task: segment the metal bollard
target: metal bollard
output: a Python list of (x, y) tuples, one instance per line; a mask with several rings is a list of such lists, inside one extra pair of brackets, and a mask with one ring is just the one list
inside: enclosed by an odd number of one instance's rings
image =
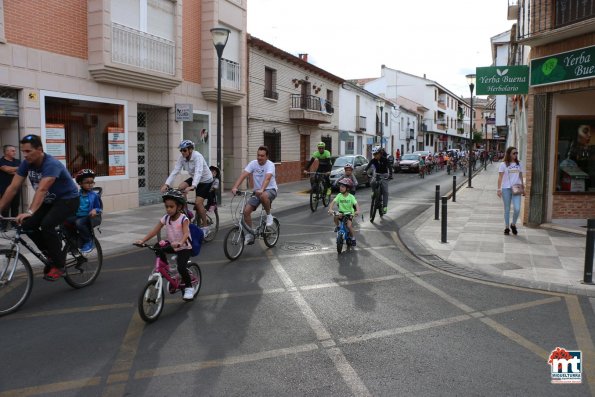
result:
[(442, 196), (442, 210), (441, 231), (441, 242), (443, 243), (447, 243), (447, 203), (448, 199), (446, 196)]
[(583, 284), (593, 284), (593, 267), (595, 243), (595, 219), (588, 219), (587, 228), (586, 245), (585, 256), (584, 271), (584, 275)]
[(440, 196), (440, 185), (436, 185), (435, 190), (436, 188), (435, 197), (435, 220), (439, 220), (439, 214)]
[(456, 202), (456, 175), (453, 175), (453, 179), (452, 200), (454, 202)]

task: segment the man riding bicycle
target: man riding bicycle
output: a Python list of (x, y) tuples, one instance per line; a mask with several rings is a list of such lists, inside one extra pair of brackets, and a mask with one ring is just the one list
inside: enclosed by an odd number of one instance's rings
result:
[(65, 252), (62, 252), (62, 244), (55, 228), (65, 222), (67, 218), (75, 215), (79, 205), (79, 193), (78, 188), (65, 166), (52, 156), (44, 152), (41, 139), (38, 135), (30, 134), (21, 139), (20, 144), (24, 159), (17, 171), (11, 183), (0, 200), (0, 211), (9, 205), (12, 199), (19, 191), (27, 175), (35, 192), (28, 210), (16, 216), (16, 223), (22, 225), (23, 229), (40, 250), (46, 255), (51, 265), (44, 268), (44, 279), (51, 281), (56, 281), (63, 275), (65, 263)]
[[(323, 181), (327, 197), (331, 195), (330, 172), (332, 168), (331, 159), (331, 155), (330, 151), (326, 150), (324, 141), (317, 144), (317, 151), (313, 152), (310, 160), (306, 166), (304, 173), (307, 174), (310, 167), (315, 160), (318, 160), (318, 167), (315, 172), (322, 173), (329, 173), (329, 175), (324, 175)], [(311, 185), (314, 189), (315, 180), (313, 176), (311, 179)]]
[[(374, 166), (376, 174), (379, 174), (381, 177), (380, 184), (381, 182), (381, 188), (383, 199), (383, 213), (386, 214), (388, 209), (387, 207), (388, 203), (388, 183), (387, 179), (391, 176), (391, 166), (389, 163), (387, 158), (382, 156), (382, 152), (380, 147), (376, 146), (372, 148), (372, 153), (373, 157), (365, 169), (365, 171), (369, 171), (370, 167)], [(372, 183), (373, 187), (375, 187), (376, 181), (375, 179)]]
[(204, 206), (204, 201), (208, 196), (213, 180), (212, 173), (203, 156), (198, 151), (194, 151), (194, 143), (190, 140), (183, 140), (179, 145), (180, 155), (173, 170), (161, 188), (161, 192), (164, 193), (169, 190), (176, 176), (182, 170), (188, 171), (191, 176), (179, 185), (178, 189), (185, 193), (194, 190), (196, 191), (195, 206), (202, 221), (204, 235), (208, 233), (206, 213)]
[[(267, 146), (260, 146), (257, 151), (257, 159), (250, 162), (238, 178), (231, 189), (231, 193), (235, 195), (241, 182), (247, 177), (252, 174), (254, 195), (247, 202), (243, 212), (245, 224), (252, 228), (252, 223), (251, 214), (262, 204), (267, 215), (266, 222), (266, 226), (272, 226), (274, 217), (270, 214), (272, 201), (277, 197), (277, 185), (275, 177), (275, 165), (272, 161), (268, 160), (269, 150)], [(254, 236), (248, 232), (245, 237), (245, 244), (249, 245), (254, 243)]]

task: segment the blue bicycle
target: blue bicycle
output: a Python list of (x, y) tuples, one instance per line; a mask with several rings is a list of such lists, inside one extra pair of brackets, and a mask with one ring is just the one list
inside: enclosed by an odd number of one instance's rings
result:
[(352, 239), (349, 235), (349, 230), (346, 224), (346, 220), (349, 220), (353, 218), (353, 213), (345, 213), (334, 211), (330, 215), (337, 216), (344, 215), (339, 218), (339, 223), (337, 231), (336, 243), (337, 249), (338, 254), (341, 254), (343, 248), (344, 242), (347, 246), (347, 250), (354, 245)]

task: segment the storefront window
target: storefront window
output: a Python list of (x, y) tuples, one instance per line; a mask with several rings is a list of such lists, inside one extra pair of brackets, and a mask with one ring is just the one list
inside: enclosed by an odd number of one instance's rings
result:
[(68, 98), (62, 98), (45, 96), (45, 145), (44, 150), (54, 156), (65, 164), (72, 175), (85, 168), (93, 169), (98, 176), (117, 176), (126, 175), (125, 114), (124, 105), (118, 104), (104, 103)]
[(560, 118), (558, 126), (557, 149), (556, 191), (563, 192), (586, 192), (595, 193), (595, 116), (589, 117)]
[(355, 137), (351, 136), (345, 141), (345, 154), (355, 154), (354, 151), (354, 138)]
[[(209, 128), (209, 119), (208, 115), (198, 114), (193, 114), (193, 122), (183, 122), (183, 139), (187, 139), (192, 140), (195, 144), (195, 149), (202, 154), (208, 164), (210, 164), (209, 147), (209, 142), (212, 138)], [(217, 139), (215, 135), (213, 139)]]

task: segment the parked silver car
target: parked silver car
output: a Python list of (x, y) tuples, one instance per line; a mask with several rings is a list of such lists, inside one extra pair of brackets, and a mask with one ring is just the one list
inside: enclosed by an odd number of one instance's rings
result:
[(365, 169), (368, 164), (368, 160), (362, 155), (343, 155), (345, 156), (333, 157), (331, 159), (333, 166), (331, 171), (330, 180), (332, 185), (335, 186), (336, 182), (344, 175), (344, 165), (348, 163), (352, 164), (354, 168), (353, 172), (358, 182), (358, 186), (370, 186), (370, 181)]

